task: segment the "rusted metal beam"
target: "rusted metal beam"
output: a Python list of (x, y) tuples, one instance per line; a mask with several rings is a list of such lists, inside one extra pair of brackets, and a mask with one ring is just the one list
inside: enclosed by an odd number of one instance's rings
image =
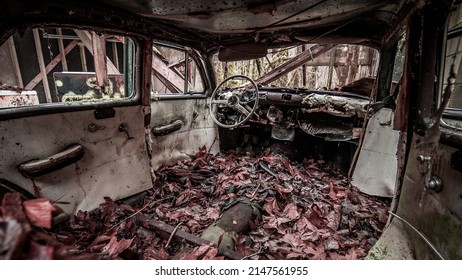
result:
[(41, 73), (44, 78), (42, 80), (44, 88), (45, 96), (47, 104), (48, 103), (52, 103), (52, 101), (50, 89), (48, 82), (47, 75), (45, 67), (45, 63), (44, 61), (40, 38), (38, 29), (32, 29), (33, 33), (34, 41), (36, 49), (37, 57)]
[[(77, 45), (78, 41), (74, 40), (75, 41), (70, 42), (63, 51), (63, 52), (57, 55), (45, 68), (45, 71), (47, 75), (55, 66), (61, 62), (63, 58), (62, 54), (67, 54)], [(26, 85), (25, 89), (28, 90), (32, 90), (43, 78), (43, 74), (39, 73)]]
[(305, 63), (310, 60), (314, 60), (317, 57), (325, 53), (330, 50), (335, 46), (332, 45), (316, 45), (303, 52), (292, 58), (286, 62), (270, 71), (265, 75), (254, 81), (258, 84), (267, 84), (276, 80), (282, 76), (292, 71)]
[[(139, 221), (145, 222), (154, 229), (171, 234), (175, 231), (175, 227), (169, 225), (161, 221), (149, 218), (148, 216), (143, 215), (138, 218)], [(208, 245), (215, 246), (211, 242), (198, 237), (181, 230), (177, 229), (174, 235), (196, 245)], [(235, 260), (239, 260), (245, 257), (235, 251), (221, 247), (218, 248), (218, 253), (231, 259)]]

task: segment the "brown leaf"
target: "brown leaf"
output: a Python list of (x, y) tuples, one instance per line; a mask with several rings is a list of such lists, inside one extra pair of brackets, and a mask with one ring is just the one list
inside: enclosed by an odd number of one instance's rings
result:
[(214, 247), (211, 247), (206, 253), (202, 259), (205, 260), (224, 260), (224, 256), (218, 256), (218, 248)]

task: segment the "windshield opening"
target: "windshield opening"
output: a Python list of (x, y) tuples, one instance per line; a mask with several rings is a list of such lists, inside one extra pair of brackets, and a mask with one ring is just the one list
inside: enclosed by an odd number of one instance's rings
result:
[(245, 75), (255, 80), (258, 85), (263, 86), (297, 88), (303, 88), (316, 90), (349, 91), (344, 87), (360, 80), (369, 87), (363, 94), (368, 95), (376, 76), (379, 54), (375, 49), (365, 46), (341, 44), (306, 44), (297, 46), (282, 48), (270, 49), (265, 57), (257, 59), (227, 62), (220, 62), (217, 54), (212, 58), (218, 83), (233, 75)]

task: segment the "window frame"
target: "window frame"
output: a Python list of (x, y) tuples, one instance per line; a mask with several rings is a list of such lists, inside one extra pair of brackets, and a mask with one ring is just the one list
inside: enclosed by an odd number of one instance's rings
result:
[[(443, 38), (441, 50), (441, 60), (439, 64), (440, 69), (438, 70), (437, 95), (436, 105), (437, 107), (441, 105), (442, 98), (444, 91), (444, 84), (446, 78), (444, 74), (446, 65), (447, 45), (448, 40), (453, 39), (458, 37), (462, 37), (462, 26), (456, 28), (456, 29), (449, 31), (449, 26), (450, 20), (452, 13), (449, 13), (444, 28), (443, 34)], [(462, 108), (445, 108), (443, 112), (442, 120), (446, 119), (458, 121), (458, 120), (462, 120)], [(459, 130), (462, 130), (461, 128), (457, 128), (445, 123), (441, 125), (447, 128), (451, 128)], [(459, 9), (462, 9), (462, 3), (457, 5), (459, 5)], [(459, 70), (462, 71), (462, 69)]]
[[(209, 90), (211, 87), (208, 77), (206, 73), (206, 69), (205, 56), (197, 50), (189, 47), (173, 43), (160, 40), (153, 39), (153, 46), (157, 45), (163, 47), (174, 49), (188, 54), (195, 64), (199, 73), (203, 88), (203, 92), (189, 92), (189, 91), (182, 93), (155, 93), (151, 85), (150, 97), (152, 101), (167, 100), (195, 99), (204, 99), (211, 95), (211, 91)], [(189, 63), (185, 58), (185, 63)], [(182, 89), (185, 91), (185, 88)], [(186, 82), (185, 85), (186, 88)]]
[[(142, 62), (143, 46), (142, 41), (146, 39), (141, 36), (130, 33), (126, 33), (120, 30), (112, 30), (101, 29), (97, 27), (85, 26), (79, 28), (67, 25), (45, 24), (38, 26), (28, 26), (31, 30), (35, 28), (68, 28), (89, 31), (96, 31), (100, 33), (107, 33), (113, 35), (118, 35), (128, 37), (133, 41), (134, 46), (133, 59), (133, 63), (131, 67), (132, 77), (131, 75), (132, 85), (131, 93), (127, 98), (112, 100), (107, 100), (99, 102), (79, 102), (65, 103), (61, 102), (47, 103), (42, 103), (35, 105), (14, 107), (0, 108), (0, 121), (18, 118), (42, 115), (71, 112), (102, 109), (109, 108), (126, 107), (138, 105), (142, 104), (141, 79), (141, 72), (143, 61)], [(1, 44), (6, 44), (7, 40), (15, 34), (13, 33)], [(125, 82), (125, 91), (130, 86)], [(123, 73), (126, 81), (128, 73)]]

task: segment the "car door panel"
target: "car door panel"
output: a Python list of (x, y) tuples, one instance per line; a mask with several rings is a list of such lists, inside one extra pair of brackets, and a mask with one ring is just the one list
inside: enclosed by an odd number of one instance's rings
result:
[[(115, 114), (114, 118), (96, 119), (94, 110), (51, 114), (12, 119), (0, 122), (2, 154), (0, 158), (0, 177), (20, 186), (37, 196), (43, 196), (59, 203), (65, 212), (72, 213), (78, 210), (89, 210), (95, 208), (107, 197), (116, 200), (146, 190), (152, 186), (145, 138), (144, 113), (141, 106), (115, 108)], [(84, 149), (83, 157), (74, 163), (47, 174), (33, 178), (28, 178), (18, 171), (18, 165), (34, 159), (42, 159), (60, 152), (71, 144), (81, 144)], [(128, 132), (120, 131), (119, 126), (124, 123)], [(92, 126), (99, 128), (95, 131), (88, 128)]]
[(180, 128), (165, 135), (152, 135), (153, 147), (152, 165), (156, 170), (159, 166), (172, 164), (195, 154), (201, 147), (205, 146), (207, 150), (212, 153), (217, 153), (219, 150), (218, 131), (216, 126), (210, 117), (206, 98), (186, 98), (182, 99), (159, 99), (152, 102), (151, 107), (152, 114), (151, 121), (151, 125), (154, 130), (158, 127), (180, 122), (182, 123)]
[[(416, 139), (421, 139), (421, 136), (414, 135), (413, 145), (411, 149), (401, 192), (397, 213), (400, 216), (412, 225), (428, 238), (428, 239), (442, 255), (444, 258), (453, 259), (462, 259), (462, 242), (460, 238), (462, 234), (462, 227), (460, 222), (462, 218), (462, 184), (462, 173), (451, 168), (451, 155), (458, 150), (441, 143), (432, 158), (431, 177), (436, 176), (441, 178), (443, 186), (440, 192), (436, 192), (426, 187), (425, 180), (426, 171), (422, 163), (417, 160), (422, 153), (416, 149)], [(419, 259), (437, 258), (434, 251), (408, 226), (405, 229), (413, 243), (415, 257)]]

